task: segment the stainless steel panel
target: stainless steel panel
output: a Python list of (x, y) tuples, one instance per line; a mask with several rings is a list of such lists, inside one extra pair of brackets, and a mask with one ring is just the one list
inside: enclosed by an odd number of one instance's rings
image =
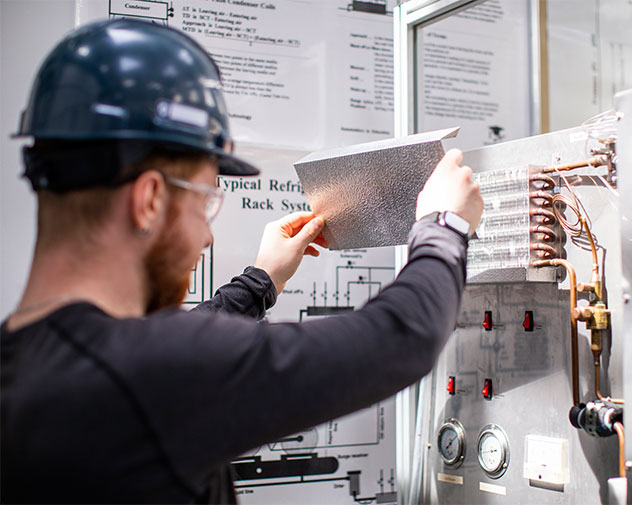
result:
[[(496, 283), (485, 285), (469, 284), (465, 292), (456, 330), (443, 351), (431, 376), (423, 385), (431, 391), (419, 409), (425, 421), (417, 423), (422, 427), (416, 434), (415, 454), (420, 458), (422, 498), (424, 503), (451, 504), (532, 504), (608, 503), (609, 478), (618, 476), (618, 446), (616, 437), (596, 438), (571, 426), (567, 415), (572, 404), (568, 281), (526, 284), (520, 272), (497, 270)], [(571, 183), (592, 221), (592, 230), (598, 237), (601, 246), (600, 259), (605, 258), (605, 285), (611, 316), (612, 332), (603, 348), (601, 384), (604, 393), (616, 397), (622, 397), (624, 364), (632, 361), (632, 349), (624, 351), (625, 336), (632, 324), (623, 325), (623, 294), (630, 284), (622, 277), (621, 234), (619, 227), (619, 193), (600, 182), (594, 168), (572, 171)], [(465, 161), (477, 172), (502, 169), (526, 164), (541, 165), (565, 164), (587, 159), (597, 142), (587, 137), (583, 129), (577, 128), (465, 152)], [(535, 435), (566, 441), (567, 483), (553, 485), (524, 478), (525, 438)], [(496, 480), (487, 477), (478, 465), (476, 441), (481, 428), (489, 423), (500, 425), (508, 436), (511, 459), (506, 473)], [(440, 459), (436, 445), (437, 431), (444, 419), (457, 418), (466, 428), (467, 458), (459, 469), (450, 469)], [(579, 379), (580, 401), (585, 402), (595, 399), (593, 362), (590, 347), (590, 332), (579, 323)], [(591, 254), (568, 241), (565, 246), (568, 260), (575, 266), (578, 282), (589, 282), (591, 274)], [(533, 311), (536, 330), (527, 333), (522, 326), (526, 311)], [(481, 394), (485, 377), (493, 380), (494, 396), (488, 400)], [(485, 311), (492, 311), (493, 331), (485, 331), (482, 325)], [(456, 376), (457, 394), (453, 396), (446, 391), (449, 376)], [(630, 251), (624, 249), (624, 268), (631, 269)], [(629, 227), (623, 239), (630, 245)], [(620, 179), (620, 194), (631, 195), (630, 188), (624, 194)], [(628, 210), (630, 202), (622, 202)]]
[[(617, 474), (617, 438), (598, 439), (572, 427), (567, 417), (572, 402), (569, 372), (568, 295), (553, 283), (522, 284), (472, 285), (467, 287), (456, 330), (449, 341), (434, 370), (435, 396), (429, 433), (425, 481), (425, 502), (443, 504), (500, 504), (605, 503), (607, 496), (607, 479)], [(526, 435), (539, 435), (565, 440), (568, 484), (553, 486), (523, 477)], [(508, 436), (510, 459), (506, 473), (497, 479), (491, 479), (482, 471), (477, 460), (477, 438), (481, 429), (490, 422), (499, 425)], [(439, 455), (436, 440), (438, 430), (444, 420), (452, 417), (458, 419), (466, 429), (466, 459), (460, 468), (452, 469), (443, 463)], [(522, 326), (525, 310), (533, 310), (536, 327), (533, 332), (526, 332)], [(492, 331), (485, 331), (481, 324), (485, 310), (492, 310), (496, 325)], [(493, 380), (493, 397), (488, 401), (481, 393), (485, 377)], [(590, 354), (589, 346), (582, 346), (580, 356), (584, 371), (589, 372)], [(457, 394), (453, 396), (446, 391), (448, 376), (456, 376)], [(589, 374), (585, 373), (582, 382), (583, 399), (590, 395)], [(489, 486), (503, 495), (481, 490), (481, 484)]]
[(449, 129), (313, 153), (294, 164), (295, 168), (313, 211), (325, 219), (326, 225), (323, 234), (332, 250), (397, 245), (406, 243), (408, 234), (414, 221), (417, 195), (444, 154), (441, 140), (456, 135), (458, 128)]
[[(618, 161), (618, 186), (620, 194), (626, 196), (620, 199), (620, 206), (622, 281), (623, 313), (623, 324), (624, 332), (621, 336), (625, 342), (624, 351), (624, 362), (628, 364), (624, 369), (624, 397), (627, 404), (632, 404), (632, 365), (632, 334), (632, 198), (629, 197), (632, 193), (632, 89), (615, 95), (615, 101), (616, 109), (621, 113), (622, 117), (619, 123), (617, 151)], [(625, 453), (626, 451), (626, 461), (632, 460), (632, 437), (627, 429)], [(628, 480), (628, 503), (632, 503), (632, 489)]]

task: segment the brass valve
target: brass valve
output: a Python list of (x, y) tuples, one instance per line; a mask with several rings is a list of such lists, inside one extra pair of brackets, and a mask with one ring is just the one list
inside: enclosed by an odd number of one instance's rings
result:
[(581, 283), (581, 282), (577, 284), (577, 291), (579, 292), (594, 293), (595, 291), (595, 287), (593, 284), (589, 283)]
[(577, 320), (585, 322), (588, 329), (593, 330), (605, 330), (609, 328), (610, 312), (603, 302), (598, 302), (593, 305), (577, 307), (573, 310), (573, 315)]

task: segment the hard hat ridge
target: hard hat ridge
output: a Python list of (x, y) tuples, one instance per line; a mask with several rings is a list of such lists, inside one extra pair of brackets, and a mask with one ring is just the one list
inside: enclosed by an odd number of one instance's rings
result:
[[(248, 163), (232, 155), (233, 145), (229, 130), (228, 116), (222, 93), (219, 70), (212, 58), (199, 44), (180, 31), (156, 24), (132, 19), (116, 19), (85, 25), (72, 32), (53, 49), (38, 71), (16, 137), (29, 136), (37, 140), (53, 140), (66, 142), (123, 141), (139, 141), (171, 146), (195, 152), (217, 155), (220, 173), (228, 175), (255, 175), (260, 172)], [(28, 167), (29, 156), (25, 156), (26, 177), (39, 177), (44, 165)]]

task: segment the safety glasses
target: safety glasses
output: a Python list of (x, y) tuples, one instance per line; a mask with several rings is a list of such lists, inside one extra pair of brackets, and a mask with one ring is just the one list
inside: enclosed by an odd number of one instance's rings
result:
[(195, 183), (182, 179), (170, 176), (165, 176), (166, 182), (176, 187), (186, 190), (194, 192), (201, 195), (205, 198), (205, 217), (208, 224), (210, 224), (217, 214), (223, 201), (224, 193), (219, 187), (200, 183)]

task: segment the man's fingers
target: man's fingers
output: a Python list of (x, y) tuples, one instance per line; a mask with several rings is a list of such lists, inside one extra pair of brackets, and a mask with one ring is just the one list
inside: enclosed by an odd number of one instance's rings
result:
[(447, 160), (453, 161), (455, 163), (459, 165), (461, 164), (463, 158), (463, 154), (461, 150), (456, 148), (451, 148), (453, 149), (448, 150), (445, 155), (444, 158)]
[(312, 246), (308, 246), (305, 250), (303, 254), (306, 255), (317, 257), (320, 255), (320, 251), (319, 251)]
[(463, 158), (463, 154), (461, 150), (454, 148), (446, 152), (444, 156), (437, 166), (437, 169), (440, 170), (450, 169), (461, 164)]
[(287, 215), (279, 219), (280, 227), (291, 237), (295, 236), (304, 226), (307, 223), (315, 217), (312, 212), (296, 212)]
[(301, 243), (301, 247), (306, 247), (312, 242), (316, 240), (322, 230), (324, 226), (324, 220), (320, 217), (316, 217), (305, 224), (295, 236), (295, 239)]
[(329, 246), (325, 238), (321, 235), (320, 235), (313, 240), (313, 244), (314, 243), (324, 248), (329, 248)]

